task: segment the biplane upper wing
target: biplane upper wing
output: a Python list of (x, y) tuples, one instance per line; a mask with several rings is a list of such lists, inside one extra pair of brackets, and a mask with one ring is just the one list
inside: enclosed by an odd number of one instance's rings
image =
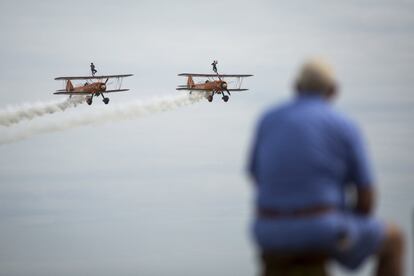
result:
[(250, 77), (254, 75), (250, 74), (207, 74), (189, 73), (181, 73), (177, 75), (180, 76), (185, 76), (202, 77), (237, 77)]
[[(95, 93), (96, 92), (78, 91), (73, 91), (59, 90), (55, 92), (52, 94), (69, 95), (90, 95)], [(122, 92), (129, 91), (129, 89), (118, 89), (114, 90), (107, 90), (99, 93), (105, 93)]]
[(121, 78), (133, 76), (133, 74), (121, 74), (117, 75), (108, 75), (90, 76), (76, 76), (62, 77), (58, 77), (54, 79), (56, 80), (81, 80), (98, 79), (117, 78)]
[[(193, 91), (206, 91), (211, 92), (211, 90), (202, 89), (194, 88), (193, 88), (180, 87), (176, 88), (176, 90), (180, 90)], [(231, 92), (237, 91), (235, 92), (240, 91), (246, 91), (250, 89), (226, 89)]]

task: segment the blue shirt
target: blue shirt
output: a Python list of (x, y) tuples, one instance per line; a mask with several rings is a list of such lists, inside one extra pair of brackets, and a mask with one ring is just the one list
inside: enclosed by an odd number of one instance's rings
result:
[(258, 126), (251, 153), (249, 165), (249, 170), (257, 183), (257, 207), (273, 210), (291, 210), (323, 205), (344, 207), (344, 186), (351, 183), (360, 187), (371, 185), (373, 181), (369, 163), (362, 138), (359, 130), (353, 122), (335, 110), (329, 102), (318, 96), (299, 96), (290, 102), (265, 113)]

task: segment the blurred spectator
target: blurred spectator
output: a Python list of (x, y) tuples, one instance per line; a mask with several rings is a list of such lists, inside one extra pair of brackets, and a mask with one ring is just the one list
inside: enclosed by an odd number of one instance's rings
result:
[[(375, 193), (374, 178), (371, 171), (370, 163), (361, 134), (355, 123), (332, 107), (331, 103), (337, 94), (337, 82), (331, 66), (321, 59), (312, 59), (303, 64), (295, 82), (295, 97), (290, 102), (271, 109), (264, 114), (258, 125), (249, 162), (249, 171), (253, 179), (257, 193), (255, 205), (256, 215), (253, 227), (253, 235), (259, 249), (262, 263), (262, 275), (289, 275), (289, 270), (308, 264), (312, 267), (317, 275), (326, 275), (325, 261), (332, 259), (351, 269), (355, 269), (370, 256), (375, 255), (378, 261), (375, 275), (402, 276), (403, 235), (395, 225), (383, 222), (373, 216)], [(348, 195), (350, 190), (354, 191), (354, 201), (350, 200)]]

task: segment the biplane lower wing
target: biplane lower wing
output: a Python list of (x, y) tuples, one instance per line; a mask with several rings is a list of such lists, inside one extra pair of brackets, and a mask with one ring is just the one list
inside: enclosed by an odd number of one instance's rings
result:
[[(59, 90), (52, 94), (63, 95), (89, 95), (97, 93), (95, 92), (77, 91), (78, 92), (72, 91), (61, 91)], [(105, 93), (122, 92), (129, 91), (129, 89), (118, 89), (114, 90), (108, 90), (100, 92), (98, 93)]]
[(182, 74), (178, 74), (178, 76), (184, 76), (201, 77), (224, 77), (222, 78), (229, 77), (250, 77), (254, 75), (248, 74), (207, 74), (189, 73), (180, 73)]
[(104, 93), (109, 93), (118, 92), (122, 92), (129, 91), (129, 89), (116, 89), (114, 90), (108, 90), (101, 92)]
[(54, 79), (56, 80), (84, 80), (97, 79), (116, 78), (121, 78), (133, 76), (133, 74), (122, 74), (118, 75), (109, 75), (91, 76), (78, 76), (62, 77), (58, 77)]
[[(189, 88), (180, 87), (176, 88), (176, 90), (193, 91), (199, 91), (212, 92), (212, 90), (201, 89), (195, 88)], [(227, 91), (233, 92), (242, 91), (246, 91), (250, 89), (227, 89)]]

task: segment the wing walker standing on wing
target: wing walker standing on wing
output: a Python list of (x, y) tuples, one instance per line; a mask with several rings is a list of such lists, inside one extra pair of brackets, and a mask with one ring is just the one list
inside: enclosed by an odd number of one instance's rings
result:
[(211, 65), (213, 66), (213, 70), (217, 75), (217, 67), (218, 61), (216, 60), (215, 59)]
[[(97, 71), (93, 63), (90, 64), (92, 76), (81, 76), (59, 77), (55, 78), (55, 80), (65, 80), (65, 89), (58, 90), (53, 94), (62, 95), (86, 95), (86, 102), (91, 106), (94, 95), (97, 97), (101, 95), (105, 104), (109, 104), (109, 98), (104, 96), (104, 93), (121, 92), (127, 91), (130, 89), (121, 89), (122, 83), (123, 78), (133, 76), (133, 74), (109, 75), (94, 76)], [(108, 80), (110, 79), (116, 79), (117, 83), (115, 89), (107, 90)], [(72, 83), (73, 80), (86, 80), (85, 84), (74, 86)]]
[(95, 66), (92, 61), (90, 65), (92, 76), (96, 76), (95, 75), (97, 72), (96, 68), (95, 70)]
[[(226, 102), (229, 100), (229, 96), (231, 96), (231, 92), (240, 91), (246, 91), (249, 89), (242, 89), (241, 86), (244, 77), (254, 76), (250, 74), (219, 74), (217, 71), (217, 60), (214, 60), (212, 64), (213, 68), (214, 74), (208, 74), (186, 73), (182, 73), (177, 76), (187, 76), (187, 85), (180, 85), (175, 89), (180, 90), (184, 90), (192, 92), (193, 91), (198, 91), (205, 92), (205, 96), (209, 102), (212, 102), (215, 94), (221, 94), (224, 102)], [(228, 83), (223, 78), (236, 78), (237, 85), (236, 83), (237, 88), (228, 88)], [(203, 82), (195, 83), (192, 77), (207, 77), (208, 79)], [(226, 91), (228, 95), (224, 95)]]

